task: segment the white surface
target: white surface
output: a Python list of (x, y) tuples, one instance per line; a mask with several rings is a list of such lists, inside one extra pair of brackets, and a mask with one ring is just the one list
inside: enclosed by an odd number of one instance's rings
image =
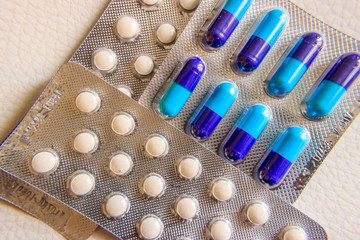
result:
[(172, 24), (168, 23), (163, 23), (157, 28), (156, 33), (157, 37), (160, 42), (164, 44), (168, 44), (173, 42), (175, 40), (177, 32), (175, 27)]
[(95, 179), (93, 175), (85, 171), (77, 171), (79, 172), (75, 172), (73, 176), (71, 176), (69, 184), (69, 189), (71, 193), (77, 196), (83, 196), (91, 193), (95, 186)]
[(163, 230), (164, 227), (162, 222), (161, 219), (156, 216), (152, 215), (147, 215), (149, 216), (144, 217), (139, 224), (139, 234), (140, 234), (146, 239), (154, 239), (158, 238), (162, 234)]
[(101, 101), (99, 97), (95, 92), (89, 91), (85, 91), (80, 93), (79, 93), (75, 101), (76, 106), (81, 112), (88, 113), (92, 113), (97, 111), (100, 107)]
[(53, 152), (48, 150), (44, 150), (37, 153), (32, 157), (31, 162), (31, 167), (33, 171), (37, 173), (42, 175), (46, 175), (54, 172), (57, 168), (59, 164), (59, 157)]
[(140, 55), (135, 61), (134, 66), (135, 70), (139, 75), (143, 75), (144, 76), (148, 75), (153, 72), (154, 67), (154, 63), (152, 58), (146, 55)]
[(213, 198), (214, 198), (219, 201), (227, 201), (234, 197), (235, 191), (235, 189), (233, 184), (230, 180), (226, 179), (214, 179), (210, 187), (210, 192)]
[(128, 198), (122, 194), (118, 193), (116, 194), (114, 194), (108, 198), (105, 204), (105, 210), (107, 215), (113, 218), (118, 218), (123, 216), (129, 209), (129, 207), (130, 203)]
[[(69, 1), (13, 0), (11, 1), (0, 1), (0, 80), (1, 84), (0, 93), (0, 140), (4, 139), (18, 123), (39, 95), (48, 81), (61, 65), (65, 63), (77, 48), (82, 40), (87, 34), (106, 6), (108, 0), (77, 0)], [(300, 209), (323, 225), (328, 232), (330, 239), (359, 239), (360, 230), (360, 119), (358, 117), (320, 168), (295, 204)], [(292, 0), (296, 3), (327, 23), (360, 39), (360, 2), (356, 0)], [(31, 240), (40, 239), (63, 239), (60, 235), (44, 224), (4, 202), (0, 202), (0, 239), (27, 239)], [(110, 235), (100, 230), (93, 235), (92, 240), (111, 239)]]
[(87, 131), (87, 130), (77, 134), (74, 139), (73, 145), (75, 150), (80, 153), (87, 154), (95, 152), (97, 149), (99, 140), (96, 134), (90, 131)]
[(132, 133), (134, 131), (135, 127), (135, 122), (132, 116), (126, 113), (119, 113), (112, 119), (111, 126), (112, 130), (116, 133), (120, 135), (128, 135)]
[(132, 169), (133, 165), (133, 162), (131, 158), (128, 154), (124, 153), (120, 153), (113, 156), (110, 161), (109, 166), (111, 172), (116, 175), (121, 176), (128, 174)]

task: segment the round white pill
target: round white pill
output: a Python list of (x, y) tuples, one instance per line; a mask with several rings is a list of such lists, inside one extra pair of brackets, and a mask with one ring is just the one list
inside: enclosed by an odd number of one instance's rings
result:
[(196, 158), (192, 156), (186, 156), (177, 160), (176, 164), (178, 173), (179, 173), (180, 177), (189, 180), (195, 179), (200, 176), (202, 169), (202, 167), (200, 161)]
[(234, 197), (235, 193), (236, 190), (234, 185), (229, 179), (223, 178), (217, 178), (212, 181), (210, 185), (210, 192), (212, 197), (219, 201), (227, 201)]
[(37, 153), (32, 157), (31, 162), (31, 167), (33, 171), (39, 174), (43, 175), (47, 175), (52, 173), (56, 170), (59, 165), (59, 158), (57, 154), (51, 150), (44, 150)]
[(130, 202), (128, 198), (124, 194), (117, 192), (111, 194), (104, 200), (104, 204), (103, 208), (104, 214), (110, 218), (119, 218), (125, 215), (128, 211), (130, 207)]
[(154, 63), (153, 59), (149, 56), (145, 55), (139, 55), (141, 56), (137, 57), (134, 63), (134, 68), (137, 74), (144, 76), (148, 75), (152, 73), (154, 68)]
[(164, 179), (161, 175), (154, 173), (150, 173), (143, 178), (140, 184), (140, 191), (149, 197), (153, 198), (158, 197), (159, 197), (164, 194), (166, 186), (166, 183)]
[(225, 178), (218, 178), (214, 180), (213, 180), (211, 184), (210, 185), (210, 192), (212, 197), (219, 201), (226, 201), (232, 199), (235, 194), (236, 189), (235, 188), (234, 184), (229, 180)]
[(169, 146), (168, 142), (165, 137), (162, 136), (158, 134), (151, 134), (147, 139), (145, 143), (145, 151), (149, 156), (154, 158), (161, 157), (165, 156), (168, 152), (169, 150)]
[(69, 189), (71, 193), (77, 196), (83, 196), (87, 195), (91, 193), (95, 187), (95, 177), (90, 173), (86, 171), (82, 170), (76, 172), (70, 177), (69, 184)]
[(198, 215), (199, 211), (199, 204), (197, 200), (193, 197), (184, 195), (179, 197), (175, 200), (175, 205), (174, 209), (176, 214), (183, 219), (188, 220), (190, 220), (194, 218)]
[(157, 38), (161, 44), (169, 44), (175, 41), (177, 35), (177, 31), (173, 24), (167, 23), (163, 23), (157, 28), (156, 33)]
[(161, 1), (159, 0), (141, 0), (141, 2), (149, 6), (152, 6), (157, 4)]
[(117, 89), (121, 92), (128, 96), (128, 97), (132, 98), (132, 92), (130, 88), (126, 86), (120, 85), (122, 86), (118, 86)]
[(280, 235), (281, 236), (280, 239), (283, 240), (308, 240), (306, 232), (301, 228), (297, 226), (289, 226), (282, 230), (282, 231)]
[(215, 240), (226, 240), (231, 239), (232, 235), (232, 227), (231, 223), (227, 220), (223, 219), (214, 219), (209, 223), (208, 228), (210, 239)]
[(92, 63), (93, 67), (102, 73), (109, 73), (113, 72), (116, 68), (117, 63), (117, 59), (116, 55), (112, 50), (104, 48), (100, 48), (100, 49), (95, 50), (92, 55)]
[(245, 215), (249, 222), (257, 226), (263, 225), (268, 221), (270, 214), (268, 206), (265, 203), (261, 202), (252, 202), (247, 205), (245, 211)]
[(76, 106), (81, 112), (88, 113), (93, 113), (99, 110), (101, 104), (101, 100), (99, 96), (95, 92), (91, 91), (83, 91), (77, 95), (75, 102)]
[(133, 162), (131, 156), (126, 153), (122, 152), (119, 152), (111, 157), (109, 165), (109, 168), (112, 173), (118, 176), (121, 176), (126, 175), (131, 172), (131, 171), (133, 167)]
[(140, 26), (138, 22), (135, 18), (128, 16), (121, 16), (116, 20), (114, 31), (115, 29), (115, 34), (121, 39), (127, 41), (132, 41), (139, 35), (140, 31)]
[(162, 235), (164, 227), (163, 223), (160, 218), (154, 215), (150, 214), (147, 215), (141, 218), (137, 225), (137, 230), (140, 237), (147, 240), (151, 240), (159, 238)]
[(76, 135), (74, 139), (73, 144), (75, 150), (80, 153), (87, 154), (95, 152), (97, 150), (99, 141), (97, 135), (93, 132), (88, 130), (84, 130)]
[(187, 11), (193, 11), (199, 4), (200, 0), (179, 0), (179, 3), (182, 8)]
[(130, 134), (134, 131), (135, 127), (135, 123), (134, 119), (130, 114), (123, 112), (119, 113), (117, 113), (113, 118), (111, 122), (111, 127), (113, 131), (117, 134), (125, 136)]

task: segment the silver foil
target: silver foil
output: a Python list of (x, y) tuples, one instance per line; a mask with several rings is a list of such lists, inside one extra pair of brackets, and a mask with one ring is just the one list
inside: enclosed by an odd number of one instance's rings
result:
[[(133, 97), (137, 101), (148, 83), (150, 79), (139, 79), (133, 72), (133, 64), (135, 57), (142, 54), (146, 54), (150, 56), (154, 59), (156, 66), (159, 66), (165, 58), (173, 44), (165, 47), (160, 46), (156, 40), (155, 31), (158, 25), (165, 22), (173, 23), (177, 30), (177, 36), (179, 36), (192, 15), (182, 11), (175, 0), (164, 0), (162, 4), (157, 8), (153, 9), (145, 9), (138, 0), (112, 0), (106, 9), (91, 31), (71, 58), (69, 62), (76, 62), (95, 72), (91, 65), (91, 55), (93, 51), (101, 47), (105, 47), (110, 49), (116, 53), (118, 60), (117, 68), (112, 74), (97, 74), (105, 81), (116, 87), (122, 85), (129, 87), (134, 94)], [(139, 22), (141, 29), (140, 35), (135, 41), (126, 43), (122, 42), (114, 33), (114, 23), (121, 15), (128, 15), (133, 17)]]
[[(141, 96), (139, 103), (150, 109), (153, 99), (157, 92), (166, 81), (178, 62), (185, 56), (199, 56), (207, 66), (207, 72), (178, 116), (167, 122), (182, 132), (187, 121), (211, 85), (224, 80), (233, 80), (239, 88), (238, 98), (227, 114), (219, 125), (210, 139), (201, 145), (216, 153), (221, 142), (244, 108), (256, 102), (265, 103), (271, 107), (273, 114), (273, 119), (262, 135), (257, 141), (243, 162), (237, 167), (250, 177), (254, 167), (280, 130), (289, 125), (298, 125), (303, 126), (311, 132), (312, 140), (309, 146), (296, 163), (281, 186), (273, 192), (291, 204), (296, 200), (309, 180), (347, 128), (358, 114), (360, 109), (360, 85), (358, 81), (350, 88), (342, 101), (328, 119), (319, 122), (315, 122), (305, 119), (300, 112), (300, 103), (308, 91), (330, 62), (344, 53), (354, 51), (359, 51), (359, 41), (327, 25), (287, 0), (258, 0), (254, 2), (226, 44), (216, 52), (206, 52), (199, 47), (197, 40), (197, 36), (202, 26), (216, 4), (216, 0), (203, 0), (179, 39)], [(326, 45), (299, 83), (289, 95), (281, 99), (271, 98), (264, 92), (264, 80), (290, 43), (298, 35), (310, 31), (317, 31), (324, 34), (326, 41)], [(281, 7), (288, 10), (290, 18), (290, 22), (257, 70), (248, 76), (237, 76), (231, 69), (229, 61), (235, 50), (259, 14), (264, 11), (276, 7)]]
[[(164, 233), (160, 239), (174, 239), (183, 236), (204, 240), (206, 225), (215, 217), (225, 218), (233, 223), (233, 239), (274, 239), (286, 225), (297, 225), (304, 229), (310, 239), (327, 239), (326, 234), (322, 227), (268, 190), (259, 185), (252, 179), (201, 145), (154, 114), (77, 64), (69, 63), (62, 67), (21, 122), (0, 148), (0, 168), (5, 171), (45, 192), (93, 221), (118, 237), (124, 239), (136, 239), (135, 225), (140, 218), (147, 214), (155, 214), (164, 222)], [(32, 174), (28, 162), (36, 151), (44, 148), (50, 148), (57, 152), (60, 158), (59, 168), (50, 176), (42, 177)], [(76, 198), (70, 196), (66, 187), (66, 180), (74, 172), (82, 169), (91, 172), (96, 177), (96, 186), (92, 193), (84, 197)], [(101, 211), (101, 205), (105, 197), (116, 191), (122, 192), (129, 198), (131, 205), (129, 212), (123, 217), (117, 220), (108, 219)], [(199, 217), (190, 222), (179, 221), (171, 212), (171, 203), (182, 194), (191, 195), (199, 201), (200, 208)], [(244, 206), (250, 201), (261, 201), (269, 206), (271, 217), (264, 227), (253, 227), (243, 220), (241, 213)], [(138, 184), (141, 178), (151, 172), (159, 173), (167, 181), (167, 188), (163, 196), (153, 199), (145, 199), (139, 191)], [(197, 157), (202, 164), (202, 174), (195, 181), (186, 181), (176, 176), (174, 164), (179, 157), (190, 154)], [(209, 197), (208, 184), (217, 177), (225, 177), (234, 183), (237, 193), (231, 201), (220, 203)], [(99, 138), (99, 148), (93, 154), (82, 154), (75, 152), (72, 146), (72, 136), (81, 129), (88, 129), (96, 133)], [(134, 162), (133, 172), (123, 177), (115, 177), (109, 174), (107, 163), (113, 153), (120, 150), (132, 155)], [(144, 153), (143, 144), (146, 138), (153, 133), (161, 134), (168, 140), (170, 148), (168, 155), (161, 158), (151, 159)], [(120, 111), (129, 113), (134, 117), (137, 126), (134, 133), (128, 136), (118, 136), (111, 130), (110, 123), (113, 114)], [(91, 114), (82, 113), (75, 107), (75, 98), (83, 89), (90, 89), (98, 93), (102, 101), (98, 112)]]

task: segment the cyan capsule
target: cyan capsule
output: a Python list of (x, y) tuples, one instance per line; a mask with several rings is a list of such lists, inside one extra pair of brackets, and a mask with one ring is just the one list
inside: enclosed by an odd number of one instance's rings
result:
[(278, 38), (282, 31), (285, 27), (288, 21), (288, 14), (283, 10), (275, 9), (270, 11), (262, 13), (257, 19), (233, 55), (231, 61), (231, 66), (233, 70), (236, 74), (248, 74), (254, 71), (258, 67), (265, 57)]
[(238, 90), (234, 82), (224, 81), (214, 87), (210, 88), (210, 89), (198, 106), (187, 122), (186, 129), (187, 134), (198, 140), (205, 140), (209, 138), (220, 122), (232, 105), (237, 98)]
[(214, 11), (212, 15), (213, 17), (207, 20), (200, 34), (200, 46), (206, 51), (213, 51), (217, 50), (224, 45), (231, 35), (250, 6), (253, 0), (227, 0), (223, 8), (219, 8)]
[(165, 85), (159, 91), (154, 99), (153, 104), (154, 111), (161, 116), (166, 119), (172, 118), (179, 114), (179, 113), (187, 101), (201, 79), (204, 74), (206, 69), (205, 64), (200, 58), (196, 57), (190, 57), (185, 61), (179, 64)]
[(327, 117), (336, 107), (350, 86), (354, 83), (360, 72), (360, 53), (348, 53), (343, 55), (330, 65), (320, 77), (305, 97), (301, 104), (301, 111), (305, 117), (311, 120), (318, 120)]
[(313, 32), (308, 32), (294, 39), (288, 48), (268, 76), (265, 81), (265, 90), (267, 94), (273, 97), (283, 97), (290, 93), (298, 83), (324, 46), (324, 38), (319, 33)]
[(272, 189), (277, 187), (281, 184), (292, 167), (300, 155), (307, 146), (310, 141), (311, 137), (307, 130), (299, 126), (292, 126), (279, 133), (269, 148), (258, 163), (254, 169), (254, 178), (260, 183), (266, 187)]
[(219, 155), (230, 162), (234, 164), (241, 162), (245, 157), (250, 150), (256, 141), (260, 136), (268, 124), (271, 118), (271, 109), (267, 105), (263, 104), (257, 104), (245, 109), (241, 114), (221, 144), (219, 150)]

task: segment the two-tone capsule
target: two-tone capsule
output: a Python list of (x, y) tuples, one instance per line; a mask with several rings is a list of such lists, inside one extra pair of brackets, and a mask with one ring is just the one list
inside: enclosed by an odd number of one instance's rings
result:
[(231, 66), (233, 70), (236, 74), (248, 74), (252, 72), (257, 69), (278, 38), (285, 27), (288, 21), (288, 13), (283, 10), (279, 9), (275, 9), (263, 13), (259, 16), (233, 55), (231, 59)]
[(332, 113), (344, 95), (360, 74), (360, 53), (348, 53), (341, 56), (328, 67), (313, 86), (305, 97), (301, 104), (301, 111), (305, 117), (311, 120), (317, 120), (322, 119), (328, 116)]
[(294, 88), (303, 76), (309, 67), (315, 59), (322, 49), (324, 45), (324, 38), (319, 33), (313, 32), (308, 32), (294, 39), (288, 48), (265, 80), (265, 90), (267, 94), (273, 97), (283, 97), (290, 93)]
[(260, 136), (268, 124), (271, 118), (271, 110), (267, 105), (263, 104), (256, 104), (246, 109), (245, 108), (221, 144), (219, 150), (219, 155), (228, 161), (234, 164), (241, 162), (245, 157), (250, 150), (256, 141)]
[(179, 64), (163, 88), (161, 88), (154, 99), (153, 104), (154, 111), (164, 118), (167, 119), (172, 118), (179, 114), (179, 113), (187, 101), (201, 79), (204, 74), (206, 69), (205, 64), (200, 58), (196, 57), (190, 57), (185, 61)]
[(260, 183), (268, 188), (272, 189), (277, 187), (281, 184), (292, 167), (300, 155), (307, 146), (311, 138), (309, 132), (305, 129), (299, 126), (291, 126), (279, 133), (262, 158), (257, 164), (254, 170), (254, 178)]
[(238, 93), (238, 89), (235, 83), (228, 81), (224, 81), (210, 89), (198, 106), (187, 122), (186, 129), (186, 133), (196, 139), (201, 141), (209, 138), (228, 111), (236, 99)]
[(207, 51), (213, 51), (217, 50), (224, 45), (234, 31), (238, 25), (240, 21), (250, 6), (253, 0), (227, 0), (223, 8), (220, 7), (215, 10), (214, 11), (211, 18), (207, 20), (202, 29), (200, 35), (199, 41), (202, 48)]

